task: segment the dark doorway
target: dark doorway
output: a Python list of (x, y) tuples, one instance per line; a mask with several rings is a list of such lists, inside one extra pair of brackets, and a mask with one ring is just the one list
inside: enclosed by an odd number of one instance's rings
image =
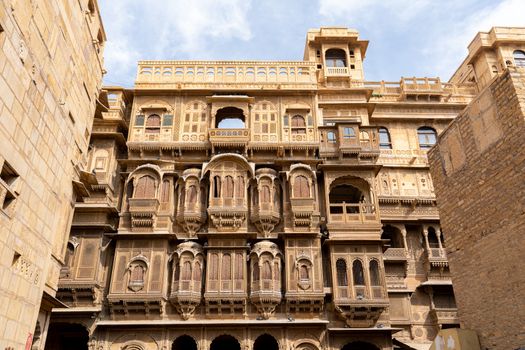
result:
[(379, 348), (372, 344), (365, 342), (356, 341), (345, 345), (342, 349), (343, 350), (379, 350)]
[(83, 326), (78, 324), (58, 323), (52, 323), (49, 328), (45, 348), (47, 350), (88, 350), (88, 344), (89, 336), (87, 331)]
[(240, 345), (238, 341), (233, 337), (229, 335), (221, 335), (213, 340), (212, 344), (211, 342), (210, 350), (240, 350)]
[(260, 336), (255, 340), (253, 350), (279, 350), (279, 347), (277, 342), (274, 337), (268, 334), (264, 334)]
[(172, 350), (197, 350), (197, 345), (194, 339), (191, 337), (187, 335), (183, 335), (177, 338), (176, 338), (172, 345)]

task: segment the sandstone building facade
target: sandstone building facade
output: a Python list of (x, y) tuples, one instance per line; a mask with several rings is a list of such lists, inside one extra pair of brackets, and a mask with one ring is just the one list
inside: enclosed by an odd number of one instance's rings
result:
[(60, 271), (63, 264), (76, 199), (87, 193), (84, 183), (90, 176), (86, 171), (88, 150), (92, 122), (101, 85), (105, 36), (95, 0), (45, 0), (38, 1), (16, 0), (2, 0), (0, 4), (0, 279), (0, 349), (43, 349), (51, 308), (62, 305), (55, 297)]
[(523, 233), (525, 196), (525, 142), (523, 137), (525, 130), (525, 28), (494, 28), (486, 33), (479, 33), (469, 47), (469, 55), (450, 81), (458, 82), (474, 79), (480, 92), (461, 114), (441, 134), (439, 143), (430, 153), (430, 160), (443, 227), (447, 235), (447, 247), (462, 325), (478, 332), (482, 349), (516, 349), (525, 347), (525, 315), (523, 311), (525, 307), (525, 269), (523, 264), (525, 241)]
[(303, 61), (140, 61), (133, 91), (109, 86), (100, 98), (109, 104), (97, 108), (86, 168), (97, 177), (87, 188), (88, 194), (77, 201), (57, 296), (68, 308), (54, 308), (46, 349), (66, 349), (73, 344), (79, 348), (100, 349), (268, 349), (360, 349), (427, 348), (439, 329), (458, 326), (459, 322), (427, 156), (438, 135), (468, 104), (478, 91), (474, 81), (443, 82), (436, 78), (403, 78), (397, 82), (371, 82), (364, 79), (363, 62), (368, 44), (354, 29), (324, 28), (308, 31)]

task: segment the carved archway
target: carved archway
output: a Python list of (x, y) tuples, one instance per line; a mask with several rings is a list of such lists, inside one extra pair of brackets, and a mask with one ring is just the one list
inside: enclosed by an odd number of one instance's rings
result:
[(266, 333), (261, 335), (255, 340), (253, 347), (253, 350), (279, 350), (279, 345), (276, 339), (272, 336)]
[(172, 344), (171, 350), (196, 350), (198, 349), (197, 344), (194, 338), (188, 335), (182, 335), (175, 339), (173, 343)]
[(241, 350), (240, 345), (237, 339), (232, 336), (228, 335), (220, 335), (213, 340), (210, 346), (210, 350)]

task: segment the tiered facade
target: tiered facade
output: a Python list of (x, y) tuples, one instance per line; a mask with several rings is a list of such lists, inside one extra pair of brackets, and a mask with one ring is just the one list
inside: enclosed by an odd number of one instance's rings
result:
[(398, 82), (365, 82), (363, 64), (368, 42), (358, 38), (358, 32), (344, 28), (322, 28), (308, 32), (303, 61), (280, 62), (226, 61), (140, 61), (134, 90), (110, 88), (100, 97), (110, 105), (98, 109), (90, 143), (89, 165), (95, 176), (86, 196), (77, 203), (58, 297), (70, 308), (55, 309), (47, 349), (60, 349), (63, 339), (73, 339), (94, 349), (242, 349), (391, 349), (406, 343), (416, 348), (430, 344), (439, 329), (458, 325), (457, 313), (426, 154), (440, 132), (468, 103), (477, 92), (474, 83), (449, 84), (434, 78), (403, 78)]

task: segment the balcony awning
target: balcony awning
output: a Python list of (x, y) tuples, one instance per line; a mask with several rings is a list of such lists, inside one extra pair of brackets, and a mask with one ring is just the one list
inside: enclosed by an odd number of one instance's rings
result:
[(452, 286), (452, 281), (450, 280), (428, 280), (426, 281), (421, 283), (420, 286)]

